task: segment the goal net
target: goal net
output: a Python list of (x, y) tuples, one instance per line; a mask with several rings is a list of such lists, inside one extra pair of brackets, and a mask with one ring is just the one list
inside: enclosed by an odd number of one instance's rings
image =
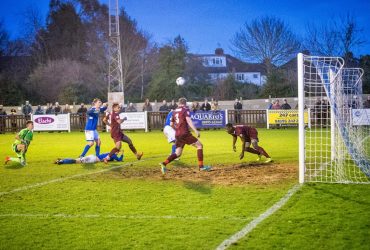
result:
[[(321, 57), (298, 54), (298, 63), (299, 104), (300, 126), (299, 140), (300, 148), (300, 182), (354, 183), (370, 183), (370, 110), (363, 108), (362, 85), (363, 70), (358, 68), (344, 68), (344, 59), (337, 57)], [(305, 128), (304, 123), (301, 124), (303, 113), (306, 108), (310, 109), (311, 128)]]

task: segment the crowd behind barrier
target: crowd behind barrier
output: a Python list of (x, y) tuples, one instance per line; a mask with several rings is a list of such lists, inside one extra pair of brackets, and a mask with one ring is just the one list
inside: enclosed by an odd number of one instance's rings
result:
[[(266, 128), (266, 110), (228, 110), (227, 115), (227, 121), (236, 124), (247, 124), (254, 127), (259, 128)], [(2, 115), (0, 118), (0, 133), (11, 132), (15, 133), (22, 129), (25, 125), (28, 118), (23, 115)], [(148, 126), (149, 130), (158, 130), (163, 129), (166, 117), (168, 113), (167, 111), (163, 112), (153, 112), (148, 112)], [(86, 121), (86, 117), (80, 114), (72, 113), (70, 115), (71, 131), (84, 131)], [(102, 121), (104, 114), (102, 114), (99, 120), (98, 127), (98, 131), (105, 131), (105, 126)], [(219, 112), (217, 111), (207, 111), (210, 112)]]
[[(267, 118), (266, 109), (289, 109), (290, 108), (297, 109), (297, 98), (281, 98), (284, 103), (281, 107), (277, 99), (263, 99), (226, 101), (214, 101), (212, 100), (210, 104), (205, 101), (202, 105), (196, 101), (188, 104), (189, 108), (194, 112), (199, 112), (203, 111), (212, 112), (218, 112), (216, 110), (228, 110), (227, 115), (227, 121), (236, 124), (247, 124), (254, 127), (261, 128), (267, 128), (266, 124)], [(20, 107), (4, 107), (0, 104), (0, 133), (11, 132), (16, 132), (25, 127), (26, 120), (30, 119), (31, 114), (51, 114), (55, 115), (69, 113), (70, 115), (70, 123), (72, 131), (84, 131), (86, 120), (86, 112), (90, 107), (90, 105), (61, 105), (57, 102), (53, 104), (33, 106), (27, 102)], [(169, 110), (176, 107), (175, 101), (169, 102), (151, 102), (147, 99), (144, 103), (130, 103), (126, 106), (121, 104), (123, 112), (139, 112), (144, 111), (148, 112), (148, 129), (163, 129), (164, 123)], [(310, 113), (310, 122), (312, 126), (330, 125), (330, 108), (325, 101), (319, 103), (319, 99)], [(370, 96), (366, 96), (363, 107), (367, 109), (370, 105)], [(99, 118), (98, 130), (105, 130), (105, 126)]]

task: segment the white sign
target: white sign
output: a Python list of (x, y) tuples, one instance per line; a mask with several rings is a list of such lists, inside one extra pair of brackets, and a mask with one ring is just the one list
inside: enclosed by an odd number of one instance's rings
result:
[(357, 126), (366, 125), (370, 125), (370, 109), (352, 109), (352, 125)]
[(120, 119), (124, 119), (125, 117), (127, 118), (121, 125), (121, 129), (145, 129), (146, 132), (147, 130), (147, 112), (129, 112), (125, 113), (120, 113)]
[(61, 114), (57, 115), (32, 115), (32, 120), (34, 123), (34, 131), (69, 131), (70, 133), (70, 114)]

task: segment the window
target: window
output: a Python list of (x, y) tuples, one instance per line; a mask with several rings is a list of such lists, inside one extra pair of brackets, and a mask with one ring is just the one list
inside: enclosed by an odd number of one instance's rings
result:
[(236, 80), (240, 81), (244, 81), (244, 74), (239, 74), (241, 73), (237, 74), (236, 75)]
[(215, 58), (213, 58), (212, 63), (213, 61), (213, 65), (221, 65), (222, 63), (222, 59), (217, 57)]
[(253, 78), (257, 79), (259, 75), (257, 74), (253, 74)]

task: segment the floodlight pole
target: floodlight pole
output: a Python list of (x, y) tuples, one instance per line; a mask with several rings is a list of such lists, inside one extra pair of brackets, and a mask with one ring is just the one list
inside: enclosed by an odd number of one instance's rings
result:
[(109, 0), (109, 63), (108, 86), (108, 100), (113, 101), (117, 101), (124, 104), (124, 95), (123, 74), (122, 67), (121, 50), (120, 41), (119, 18), (119, 9), (118, 0)]

